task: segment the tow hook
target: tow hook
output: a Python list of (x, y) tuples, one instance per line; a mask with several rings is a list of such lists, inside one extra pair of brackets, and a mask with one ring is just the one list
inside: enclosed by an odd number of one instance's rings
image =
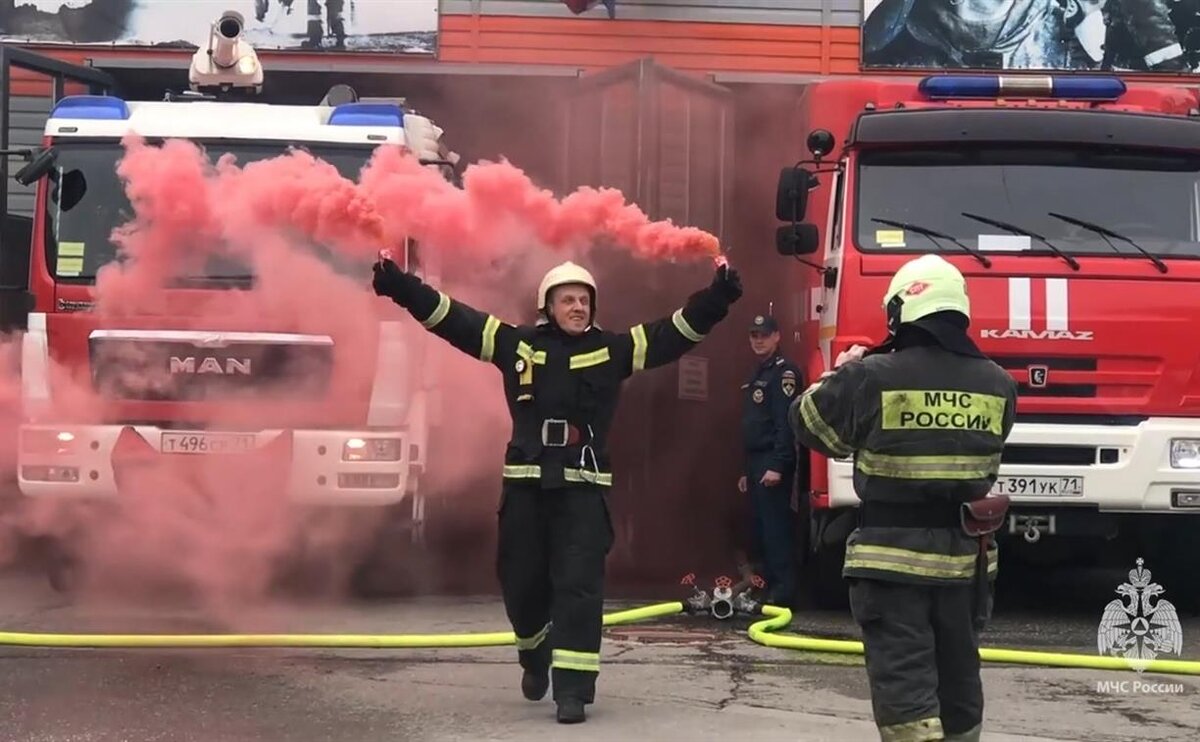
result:
[(1013, 535), (1020, 533), (1026, 542), (1032, 544), (1038, 542), (1043, 534), (1050, 535), (1055, 535), (1056, 531), (1055, 515), (1014, 515), (1010, 516), (1009, 533)]

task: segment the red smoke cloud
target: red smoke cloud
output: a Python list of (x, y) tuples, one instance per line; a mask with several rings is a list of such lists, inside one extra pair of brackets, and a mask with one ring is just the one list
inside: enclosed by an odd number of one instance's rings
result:
[[(336, 339), (331, 392), (323, 411), (334, 415), (365, 405), (373, 380), (377, 321), (404, 321), (410, 349), (425, 349), (397, 374), (436, 368), (444, 425), (454, 433), (455, 450), (433, 449), (423, 485), (444, 498), (497, 477), (509, 427), (495, 369), (461, 355), (417, 325), (404, 311), (370, 292), (370, 265), (379, 249), (400, 245), (407, 236), (440, 253), (446, 264), (478, 263), (468, 281), (439, 286), (457, 297), (517, 321), (528, 316), (538, 275), (556, 261), (578, 257), (598, 243), (627, 250), (644, 259), (707, 258), (719, 254), (716, 238), (700, 230), (652, 221), (616, 190), (583, 188), (559, 201), (510, 163), (479, 163), (466, 169), (461, 191), (396, 147), (379, 147), (356, 184), (341, 177), (332, 166), (300, 151), (241, 167), (226, 157), (213, 166), (193, 144), (173, 140), (158, 148), (129, 137), (119, 169), (136, 216), (112, 236), (128, 260), (105, 267), (97, 278), (95, 317), (102, 326), (120, 327), (132, 317), (171, 317), (160, 329), (221, 329), (326, 334)], [(283, 562), (301, 560), (336, 586), (344, 585), (380, 523), (378, 513), (309, 512), (292, 507), (278, 472), (252, 459), (165, 456), (127, 476), (118, 502), (84, 510), (57, 503), (33, 503), (9, 518), (9, 531), (67, 537), (85, 567), (86, 585), (101, 591), (181, 584), (224, 619), (233, 619), (238, 601), (265, 593)], [(253, 265), (257, 284), (249, 291), (214, 291), (181, 310), (162, 289), (181, 266), (193, 266), (218, 251), (228, 251)], [(56, 413), (79, 421), (120, 420), (112, 404), (93, 392), (88, 368), (51, 367)], [(312, 407), (294, 403), (279, 405), (257, 396), (214, 405), (217, 425), (272, 428), (312, 424)], [(309, 240), (328, 245), (361, 267), (358, 277), (341, 276), (304, 246)], [(0, 410), (16, 411), (19, 385), (0, 378)], [(11, 467), (14, 453), (0, 444), (2, 463)], [(484, 273), (484, 265), (499, 258), (508, 266)], [(163, 380), (145, 377), (140, 383), (152, 387)]]
[[(560, 201), (510, 163), (479, 163), (466, 168), (461, 191), (398, 147), (379, 147), (357, 185), (341, 177), (335, 168), (301, 151), (238, 168), (229, 158), (218, 163), (214, 178), (206, 161), (190, 143), (175, 141), (158, 150), (131, 138), (126, 142), (129, 152), (121, 166), (121, 176), (130, 180), (130, 193), (144, 198), (148, 208), (139, 208), (139, 217), (161, 216), (166, 221), (155, 237), (176, 225), (190, 225), (192, 234), (224, 233), (227, 238), (260, 229), (288, 229), (351, 254), (368, 255), (402, 242), (405, 237), (455, 253), (500, 255), (536, 244), (554, 250), (577, 250), (602, 237), (647, 259), (718, 255), (717, 238), (702, 230), (653, 221), (615, 189), (581, 188)], [(204, 203), (181, 205), (178, 201), (195, 199), (202, 193)], [(172, 265), (170, 249), (161, 262)]]

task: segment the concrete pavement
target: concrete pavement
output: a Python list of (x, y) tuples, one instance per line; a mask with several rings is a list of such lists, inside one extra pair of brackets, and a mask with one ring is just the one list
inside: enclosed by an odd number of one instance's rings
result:
[[(381, 650), (205, 649), (98, 650), (0, 647), (0, 739), (45, 742), (88, 742), (168, 740), (218, 742), (338, 740), (621, 740), (876, 740), (862, 658), (851, 655), (820, 655), (761, 647), (745, 637), (746, 620), (723, 622), (704, 617), (674, 617), (607, 629), (597, 701), (585, 725), (557, 726), (551, 700), (531, 704), (519, 695), (519, 673), (510, 648)], [(418, 633), (506, 631), (501, 604), (493, 598), (425, 600), (336, 605), (279, 603), (238, 610), (233, 623), (223, 623), (184, 607), (77, 604), (50, 592), (36, 579), (4, 578), (0, 583), (0, 619), (8, 630), (91, 632), (215, 632)], [(987, 740), (1168, 740), (1200, 737), (1200, 677), (1141, 676), (1136, 673), (988, 665), (984, 671)], [(988, 643), (1020, 647), (1031, 622), (1051, 625), (1054, 647), (1094, 654), (1095, 621), (1023, 616), (997, 617)], [(855, 636), (847, 616), (828, 613), (797, 615), (795, 627), (825, 635)], [(1104, 685), (1105, 680), (1171, 684), (1148, 693), (1144, 687)], [(1185, 636), (1200, 636), (1200, 620), (1186, 619)]]

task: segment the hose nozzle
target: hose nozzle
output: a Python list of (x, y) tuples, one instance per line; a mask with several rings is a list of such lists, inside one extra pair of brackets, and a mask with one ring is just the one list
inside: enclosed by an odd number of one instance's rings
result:
[(733, 616), (734, 612), (734, 606), (732, 601), (733, 595), (731, 588), (726, 586), (714, 588), (711, 609), (712, 615), (719, 620), (726, 620)]

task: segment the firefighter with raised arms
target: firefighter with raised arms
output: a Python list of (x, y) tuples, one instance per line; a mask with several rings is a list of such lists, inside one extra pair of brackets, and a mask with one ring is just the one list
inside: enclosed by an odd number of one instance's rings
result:
[(862, 631), (875, 720), (883, 741), (980, 740), (983, 706), (978, 636), (990, 614), (998, 556), (992, 534), (1003, 522), (1008, 498), (988, 496), (997, 476), (1003, 448), (1016, 416), (1017, 386), (1011, 375), (981, 353), (968, 335), (970, 309), (964, 277), (953, 265), (937, 255), (926, 255), (904, 264), (892, 278), (883, 301), (889, 338), (873, 351), (857, 345), (839, 355), (836, 364), (792, 403), (788, 416), (800, 442), (830, 457), (854, 457), (853, 485), (860, 501), (858, 526), (846, 540), (844, 574), (849, 583), (851, 611)]
[(719, 265), (710, 286), (691, 295), (685, 305), (671, 315), (618, 333), (596, 326), (597, 285), (589, 271), (568, 261), (547, 272), (534, 297), (539, 317), (536, 324), (516, 326), (461, 303), (385, 259), (375, 265), (374, 291), (407, 309), (423, 326), (461, 351), (499, 368), (514, 429), (505, 454), (499, 521), (498, 572), (507, 614), (516, 635), (523, 695), (530, 700), (541, 700), (552, 679), (559, 723), (584, 722), (586, 704), (593, 703), (600, 659), (605, 560), (614, 536), (605, 495), (612, 482), (607, 439), (623, 381), (635, 373), (672, 363), (697, 345), (725, 316), (742, 291), (738, 274), (726, 264)]

